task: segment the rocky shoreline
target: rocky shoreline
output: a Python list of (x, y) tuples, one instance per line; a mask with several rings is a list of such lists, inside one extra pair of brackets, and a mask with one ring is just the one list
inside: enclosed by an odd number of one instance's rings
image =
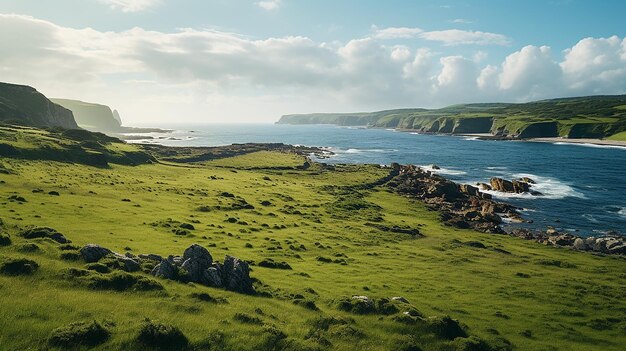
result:
[[(517, 208), (511, 205), (493, 200), (491, 195), (480, 191), (477, 187), (465, 184), (458, 184), (427, 170), (413, 165), (401, 165), (394, 162), (391, 166), (390, 180), (385, 185), (397, 193), (410, 197), (425, 203), (428, 207), (441, 213), (441, 219), (447, 225), (462, 229), (472, 229), (486, 233), (509, 235), (527, 240), (531, 240), (546, 245), (602, 254), (619, 255), (626, 255), (626, 237), (617, 233), (612, 233), (597, 237), (582, 237), (563, 232), (559, 232), (552, 228), (548, 228), (544, 231), (534, 231), (520, 228), (516, 228), (506, 231), (502, 228), (503, 218), (515, 222), (524, 222)], [(489, 184), (479, 184), (483, 190), (489, 190), (518, 193), (528, 192), (536, 196), (542, 196), (540, 192), (533, 192), (531, 188), (534, 181), (529, 178), (524, 178), (510, 181), (499, 178), (492, 178)]]

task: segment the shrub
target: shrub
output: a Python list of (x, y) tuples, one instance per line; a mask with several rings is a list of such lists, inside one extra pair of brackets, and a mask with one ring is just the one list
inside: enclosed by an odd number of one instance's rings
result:
[(29, 275), (34, 273), (40, 266), (34, 261), (22, 258), (17, 259), (6, 259), (0, 262), (0, 273), (7, 275), (15, 276), (20, 275)]
[(61, 253), (60, 258), (64, 260), (72, 261), (76, 261), (80, 260), (82, 256), (81, 256), (80, 252), (76, 251), (66, 251)]
[(147, 321), (141, 328), (137, 337), (137, 341), (141, 344), (148, 347), (161, 350), (177, 350), (184, 349), (188, 346), (189, 342), (187, 338), (180, 329), (174, 326), (164, 324), (154, 321)]
[(258, 263), (258, 266), (267, 268), (280, 269), (290, 270), (293, 268), (286, 262), (278, 262), (274, 261), (271, 259), (266, 259)]
[(295, 304), (301, 306), (310, 310), (316, 311), (320, 309), (318, 308), (313, 300), (305, 299), (294, 299), (293, 302)]
[(192, 293), (189, 297), (205, 302), (217, 303), (217, 300), (207, 293)]
[(428, 324), (428, 329), (435, 334), (440, 337), (445, 339), (452, 340), (458, 337), (467, 337), (467, 333), (463, 330), (458, 321), (454, 320), (449, 316), (445, 316), (441, 317), (432, 317), (427, 320)]
[(30, 253), (35, 252), (40, 250), (40, 247), (37, 245), (33, 243), (24, 243), (26, 244), (19, 245), (17, 248), (18, 251), (23, 252)]
[(0, 234), (0, 246), (8, 246), (11, 244), (11, 240), (9, 236), (4, 234)]
[(97, 290), (134, 291), (147, 291), (164, 290), (163, 286), (157, 281), (141, 276), (131, 274), (124, 272), (117, 271), (107, 275), (90, 275), (85, 278), (87, 284), (89, 288)]
[(94, 271), (100, 273), (109, 273), (110, 271), (109, 267), (107, 265), (100, 263), (91, 263), (84, 266), (89, 270)]
[(108, 329), (95, 321), (90, 322), (83, 322), (73, 323), (67, 326), (58, 328), (53, 330), (48, 340), (49, 346), (64, 348), (70, 348), (80, 346), (97, 346), (107, 341), (110, 337), (110, 333)]
[(239, 322), (246, 324), (254, 324), (259, 325), (263, 324), (262, 320), (257, 317), (251, 316), (245, 313), (235, 313), (233, 319)]
[(466, 338), (457, 338), (451, 342), (451, 346), (453, 346), (455, 351), (491, 351), (491, 347), (483, 340), (474, 336)]

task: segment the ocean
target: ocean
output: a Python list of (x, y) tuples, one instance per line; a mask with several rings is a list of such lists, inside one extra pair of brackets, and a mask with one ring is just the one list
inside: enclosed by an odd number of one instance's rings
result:
[(613, 230), (626, 235), (626, 148), (583, 144), (553, 143), (513, 141), (483, 141), (474, 137), (441, 135), (429, 135), (381, 129), (351, 128), (324, 125), (249, 125), (174, 125), (161, 127), (175, 130), (171, 133), (154, 133), (135, 135), (140, 138), (131, 142), (156, 143), (171, 146), (217, 146), (235, 143), (258, 142), (280, 142), (288, 144), (324, 147), (336, 155), (319, 161), (330, 163), (352, 163), (389, 164), (393, 162), (418, 165), (432, 169), (432, 164), (441, 167), (436, 172), (456, 182), (472, 184), (479, 182), (488, 182), (491, 177), (513, 179), (528, 176), (537, 182), (533, 189), (541, 192), (543, 196), (490, 192), (495, 198), (522, 208), (523, 218), (533, 222), (513, 225), (537, 229), (545, 229), (549, 226), (583, 236), (599, 235)]

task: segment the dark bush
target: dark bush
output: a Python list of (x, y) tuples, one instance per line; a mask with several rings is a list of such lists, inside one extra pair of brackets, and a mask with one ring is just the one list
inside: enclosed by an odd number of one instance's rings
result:
[(71, 261), (77, 261), (81, 259), (81, 255), (80, 252), (76, 251), (65, 251), (61, 253), (60, 258), (64, 260)]
[(107, 265), (100, 263), (91, 263), (84, 266), (89, 270), (94, 271), (100, 273), (108, 273), (111, 271), (109, 267)]
[(445, 339), (452, 340), (458, 337), (467, 337), (467, 333), (463, 330), (458, 321), (455, 320), (448, 316), (441, 317), (432, 317), (427, 320), (428, 324), (428, 329), (435, 334), (440, 337)]
[(236, 313), (233, 318), (235, 320), (242, 323), (249, 324), (254, 324), (259, 325), (263, 324), (262, 320), (257, 317), (251, 316), (249, 314), (243, 313)]
[(207, 293), (193, 293), (189, 296), (200, 301), (207, 302), (215, 303), (218, 301), (217, 300)]
[(19, 235), (27, 239), (45, 238), (49, 238), (57, 242), (62, 244), (66, 244), (70, 242), (70, 241), (66, 239), (63, 235), (54, 229), (47, 227), (36, 227), (22, 231)]
[(18, 251), (23, 252), (30, 253), (35, 252), (40, 250), (40, 247), (37, 245), (33, 243), (26, 243), (18, 246), (17, 249)]
[(295, 304), (301, 306), (310, 310), (316, 311), (320, 309), (318, 308), (313, 300), (305, 299), (294, 299), (293, 302)]
[(157, 281), (137, 275), (130, 274), (125, 272), (117, 271), (107, 275), (90, 275), (85, 278), (87, 284), (91, 289), (100, 290), (131, 291), (147, 291), (164, 290), (163, 286)]
[(451, 342), (451, 346), (453, 346), (455, 351), (491, 351), (491, 347), (483, 340), (474, 336), (466, 338), (457, 338)]
[(65, 251), (76, 250), (74, 251), (80, 250), (81, 247), (75, 245), (69, 244), (63, 244), (65, 245), (61, 245), (57, 248), (60, 250)]
[(192, 224), (186, 223), (182, 223), (178, 226), (181, 228), (188, 230), (195, 230), (195, 228)]
[(0, 273), (7, 275), (15, 276), (20, 275), (29, 275), (34, 273), (40, 266), (34, 261), (22, 258), (17, 259), (5, 259), (0, 262)]
[(11, 245), (11, 239), (8, 235), (2, 234), (0, 234), (0, 246), (7, 246)]
[(54, 347), (58, 347), (66, 349), (81, 346), (93, 347), (101, 344), (107, 341), (110, 337), (110, 333), (108, 329), (95, 321), (90, 322), (83, 322), (73, 323), (67, 326), (58, 328), (53, 330), (48, 340), (48, 344)]
[(259, 262), (258, 265), (260, 267), (279, 269), (291, 270), (293, 268), (286, 262), (278, 262), (274, 261), (271, 259), (266, 259), (264, 260)]
[(141, 328), (137, 337), (137, 341), (141, 344), (148, 347), (160, 350), (179, 350), (187, 348), (189, 342), (187, 338), (180, 329), (174, 326), (162, 324), (155, 321), (147, 321)]

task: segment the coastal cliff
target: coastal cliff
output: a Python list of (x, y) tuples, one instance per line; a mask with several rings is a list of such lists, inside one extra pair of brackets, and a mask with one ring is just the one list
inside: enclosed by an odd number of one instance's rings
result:
[(461, 104), (438, 109), (412, 109), (390, 110), (369, 113), (343, 114), (319, 114), (287, 115), (282, 117), (276, 124), (333, 124), (343, 126), (362, 126), (411, 130), (428, 133), (463, 134), (491, 134), (499, 138), (522, 139), (544, 137), (587, 138), (606, 138), (626, 130), (626, 95), (616, 95), (614, 96), (594, 96), (556, 99), (517, 104), (495, 103)]
[(6, 83), (0, 83), (0, 122), (10, 124), (26, 125), (40, 127), (60, 127), (68, 129), (77, 129), (78, 126), (71, 111), (51, 101), (33, 87)]

